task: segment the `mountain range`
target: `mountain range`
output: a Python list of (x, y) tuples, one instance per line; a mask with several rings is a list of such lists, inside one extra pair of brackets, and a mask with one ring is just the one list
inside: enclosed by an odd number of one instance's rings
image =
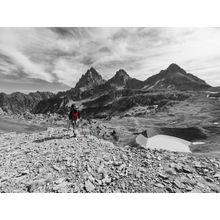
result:
[(103, 79), (101, 75), (92, 67), (87, 71), (85, 75), (83, 75), (78, 82), (75, 87), (75, 91), (79, 90), (82, 92), (87, 91), (104, 84), (109, 88), (109, 86), (112, 88), (121, 89), (125, 88), (130, 89), (144, 89), (142, 90), (163, 89), (190, 90), (205, 89), (211, 87), (205, 81), (187, 72), (176, 64), (172, 64), (165, 70), (161, 70), (159, 73), (148, 78), (144, 81), (139, 80), (135, 78), (130, 77), (125, 70), (121, 69), (117, 71), (115, 75), (107, 81)]
[(157, 74), (150, 77), (143, 81), (130, 77), (126, 71), (122, 69), (118, 70), (114, 76), (108, 80), (104, 80), (100, 74), (92, 67), (83, 75), (81, 77), (74, 87), (69, 90), (55, 94), (44, 92), (31, 93), (27, 95), (20, 93), (15, 93), (8, 95), (1, 93), (0, 96), (0, 106), (4, 111), (11, 112), (21, 112), (27, 110), (36, 113), (46, 113), (50, 112), (65, 113), (70, 105), (75, 102), (83, 103), (84, 108), (89, 109), (93, 112), (97, 110), (97, 109), (110, 108), (109, 104), (112, 104), (111, 108), (115, 109), (119, 108), (117, 101), (121, 105), (120, 101), (124, 99), (127, 107), (127, 103), (132, 102), (131, 106), (140, 104), (144, 106), (146, 93), (149, 97), (152, 92), (157, 91), (169, 92), (171, 94), (175, 91), (197, 91), (212, 88), (205, 81), (187, 72), (176, 64), (170, 64), (167, 69), (161, 71)]

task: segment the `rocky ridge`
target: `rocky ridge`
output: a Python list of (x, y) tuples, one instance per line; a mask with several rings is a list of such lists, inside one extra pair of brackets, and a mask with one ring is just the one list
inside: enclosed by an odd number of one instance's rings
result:
[(83, 135), (79, 135), (76, 139), (72, 137), (72, 132), (64, 128), (49, 128), (47, 131), (28, 134), (5, 133), (0, 135), (0, 168), (0, 192), (116, 192), (114, 193), (123, 192), (220, 192), (220, 160), (216, 158), (211, 158), (162, 150), (148, 150), (132, 146), (119, 147), (110, 142), (102, 140), (90, 135), (89, 131)]
[(192, 90), (196, 91), (197, 90), (201, 90), (211, 88), (211, 86), (209, 85), (203, 80), (199, 78), (192, 74), (188, 73), (183, 69), (176, 64), (173, 63), (169, 65), (167, 69), (163, 70), (162, 70), (157, 74), (152, 76), (145, 80), (144, 85), (145, 83), (144, 88), (149, 90), (156, 89), (167, 89), (174, 90), (172, 89), (185, 90)]
[(34, 92), (27, 94), (22, 93), (18, 92), (17, 92), (10, 94), (0, 93), (0, 107), (4, 112), (11, 113), (22, 113), (26, 111), (31, 111), (35, 106), (37, 104), (42, 100), (46, 100), (51, 98), (56, 94), (54, 94), (50, 92)]

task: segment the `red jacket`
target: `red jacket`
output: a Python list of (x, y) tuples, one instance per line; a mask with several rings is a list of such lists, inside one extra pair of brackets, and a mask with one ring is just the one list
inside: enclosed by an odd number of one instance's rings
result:
[(74, 110), (70, 112), (69, 117), (70, 120), (74, 120), (75, 121), (80, 118), (80, 112), (75, 110)]

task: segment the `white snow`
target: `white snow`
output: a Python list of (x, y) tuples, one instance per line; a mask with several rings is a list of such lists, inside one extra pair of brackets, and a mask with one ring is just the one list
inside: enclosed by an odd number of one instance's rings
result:
[(206, 93), (212, 94), (216, 94), (220, 92), (208, 91), (206, 91)]
[(190, 144), (195, 145), (201, 145), (206, 143), (204, 142), (193, 142)]
[(149, 138), (147, 138), (141, 134), (136, 137), (136, 142), (143, 147), (147, 149), (147, 148), (154, 149), (162, 149), (179, 152), (191, 152), (189, 148), (189, 146), (191, 143), (191, 142), (178, 138), (166, 135), (156, 135)]
[(157, 80), (159, 81), (155, 81), (157, 82), (148, 88), (149, 89), (151, 89), (155, 87), (161, 80)]

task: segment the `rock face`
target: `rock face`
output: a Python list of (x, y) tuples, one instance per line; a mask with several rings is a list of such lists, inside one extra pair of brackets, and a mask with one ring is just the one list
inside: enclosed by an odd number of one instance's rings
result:
[(82, 76), (78, 82), (75, 87), (75, 90), (80, 90), (82, 91), (91, 89), (96, 86), (104, 83), (106, 81), (104, 80), (103, 80), (102, 76), (92, 67), (83, 75)]
[(145, 85), (144, 88), (149, 90), (150, 89), (172, 89), (189, 90), (193, 90), (206, 89), (212, 87), (204, 81), (195, 76), (187, 72), (176, 64), (171, 64), (166, 70), (162, 70), (157, 74), (150, 77), (145, 81)]
[(125, 87), (128, 80), (131, 79), (129, 75), (124, 71), (126, 70), (121, 69), (120, 70), (116, 72), (115, 77), (114, 75), (111, 79), (110, 78), (108, 82), (112, 85), (118, 87), (116, 86), (121, 87)]
[(191, 154), (185, 154), (160, 150), (154, 150), (138, 148), (130, 146), (119, 147), (107, 141), (102, 140), (88, 134), (85, 136), (72, 137), (72, 132), (62, 128), (50, 128), (46, 131), (29, 134), (22, 133), (20, 134), (12, 133), (0, 134), (0, 192), (4, 192), (8, 193), (13, 192), (61, 192), (59, 193), (96, 192), (171, 192), (220, 192), (220, 160), (213, 158), (195, 156)]
[(117, 87), (121, 88), (132, 89), (140, 89), (144, 86), (144, 82), (140, 80), (133, 78), (132, 78), (127, 74), (125, 70), (121, 69), (120, 70), (116, 72), (115, 76), (108, 80), (108, 83), (113, 86), (117, 88)]
[(21, 92), (16, 92), (8, 95), (3, 93), (0, 93), (0, 106), (2, 110), (8, 113), (21, 113), (27, 111), (31, 111), (39, 101), (51, 98), (55, 95), (54, 94), (49, 92), (36, 92), (27, 94), (19, 93)]

